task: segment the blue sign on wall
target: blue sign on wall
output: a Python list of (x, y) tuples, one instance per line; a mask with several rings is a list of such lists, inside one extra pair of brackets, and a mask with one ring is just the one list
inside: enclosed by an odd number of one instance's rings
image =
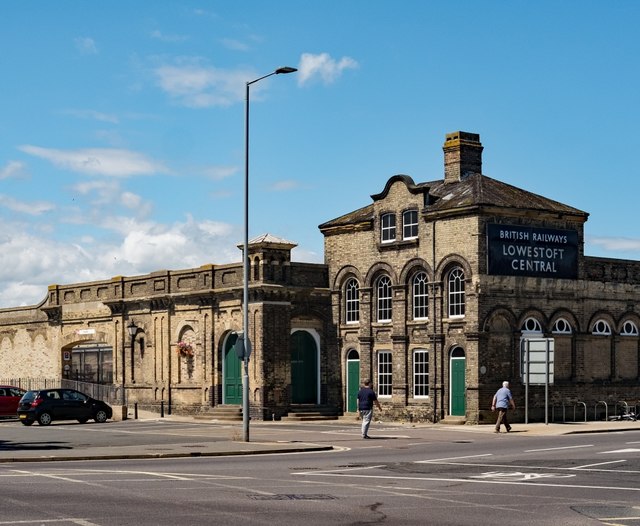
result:
[(578, 232), (574, 230), (566, 230), (498, 224), (487, 224), (488, 259), (488, 275), (499, 275), (539, 277), (558, 279), (576, 279), (578, 268)]

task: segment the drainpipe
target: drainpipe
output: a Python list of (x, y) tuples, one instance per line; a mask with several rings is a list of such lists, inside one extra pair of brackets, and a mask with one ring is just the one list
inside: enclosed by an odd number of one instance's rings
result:
[[(432, 220), (432, 270), (433, 274), (432, 291), (433, 306), (432, 313), (432, 342), (434, 357), (436, 356), (436, 327), (437, 313), (436, 290), (436, 282), (435, 278), (436, 268), (436, 221)], [(437, 388), (434, 384), (433, 393), (433, 420), (435, 424), (438, 420), (437, 416), (438, 398), (438, 393)], [(438, 361), (437, 359), (433, 360), (435, 365), (434, 378), (437, 378), (438, 372)], [(442, 370), (442, 365), (440, 362), (440, 367)]]

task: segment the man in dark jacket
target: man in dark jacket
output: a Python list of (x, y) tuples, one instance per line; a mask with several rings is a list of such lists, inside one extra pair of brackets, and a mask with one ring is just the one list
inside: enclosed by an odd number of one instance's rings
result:
[(368, 431), (373, 415), (373, 410), (374, 404), (381, 411), (381, 407), (375, 392), (371, 387), (371, 381), (367, 378), (363, 383), (363, 387), (361, 387), (357, 395), (358, 407), (362, 421), (362, 439), (369, 439)]

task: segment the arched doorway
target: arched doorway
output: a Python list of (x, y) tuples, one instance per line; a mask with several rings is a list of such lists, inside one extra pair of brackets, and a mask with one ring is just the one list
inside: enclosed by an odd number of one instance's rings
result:
[(224, 360), (223, 361), (223, 404), (236, 405), (241, 405), (243, 400), (242, 377), (242, 362), (238, 357), (233, 346), (237, 339), (237, 333), (229, 333), (226, 337), (224, 342), (223, 349)]
[(466, 359), (464, 350), (460, 347), (455, 347), (450, 354), (450, 376), (449, 380), (450, 404), (450, 415), (455, 416), (465, 416), (466, 412)]
[(360, 385), (360, 363), (359, 354), (355, 349), (351, 349), (347, 354), (346, 369), (346, 393), (347, 399), (346, 408), (347, 412), (357, 412), (357, 395)]
[(291, 357), (291, 403), (296, 404), (316, 404), (318, 401), (318, 348), (315, 339), (311, 333), (305, 330), (298, 330), (292, 333), (290, 341)]

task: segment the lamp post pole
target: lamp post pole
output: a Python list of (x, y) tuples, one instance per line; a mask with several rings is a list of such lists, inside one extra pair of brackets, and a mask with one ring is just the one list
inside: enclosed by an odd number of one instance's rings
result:
[[(131, 362), (131, 382), (135, 384), (134, 364), (135, 338), (138, 328), (132, 319), (130, 323), (127, 327), (128, 333), (130, 337)], [(123, 363), (124, 366), (124, 360)]]
[(272, 75), (293, 73), (298, 69), (291, 67), (281, 67), (270, 73), (254, 80), (246, 82), (245, 113), (245, 164), (244, 187), (244, 228), (243, 251), (243, 330), (244, 344), (243, 367), (242, 385), (243, 389), (243, 405), (242, 409), (243, 419), (243, 441), (249, 442), (249, 376), (248, 378), (249, 357), (251, 350), (251, 345), (249, 335), (248, 293), (249, 283), (249, 260), (248, 256), (249, 226), (249, 116), (250, 86)]

